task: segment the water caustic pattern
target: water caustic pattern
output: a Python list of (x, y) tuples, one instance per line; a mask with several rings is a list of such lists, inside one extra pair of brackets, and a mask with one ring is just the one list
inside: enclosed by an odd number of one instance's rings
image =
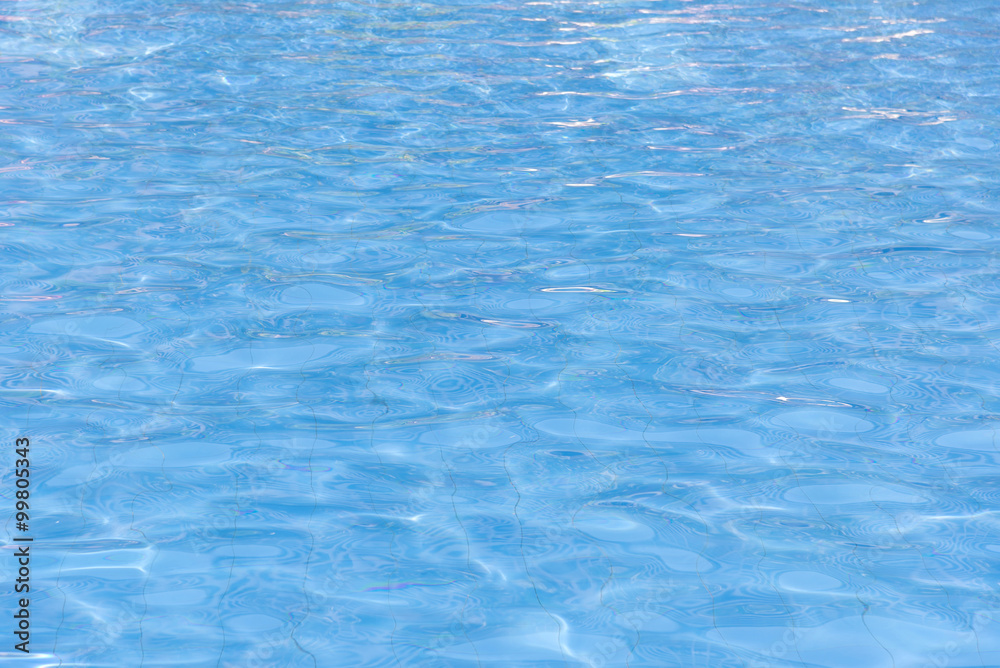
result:
[(7, 4), (0, 20), (0, 220), (4, 443), (26, 434), (33, 440), (33, 655), (1, 648), (13, 666), (825, 667), (1000, 666), (1000, 431), (998, 420), (1000, 93), (997, 2), (912, 2), (492, 1), (403, 3), (356, 1), (22, 2)]

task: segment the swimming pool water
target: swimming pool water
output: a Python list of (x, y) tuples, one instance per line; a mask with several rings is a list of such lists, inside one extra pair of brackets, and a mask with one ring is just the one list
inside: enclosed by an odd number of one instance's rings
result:
[[(29, 666), (880, 667), (1000, 666), (998, 315), (1000, 4), (988, 1), (703, 2), (699, 1), (358, 1), (38, 2), (5, 2), (0, 19), (0, 207), (4, 511), (14, 515), (14, 438), (32, 438), (32, 654), (15, 651), (11, 612), (2, 629), (4, 663)], [(2, 568), (5, 611), (15, 606), (13, 543), (7, 537)]]

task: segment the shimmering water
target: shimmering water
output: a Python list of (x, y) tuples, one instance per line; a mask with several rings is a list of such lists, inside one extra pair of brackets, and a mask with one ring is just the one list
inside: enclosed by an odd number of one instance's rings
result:
[[(12, 617), (0, 629), (6, 663), (32, 666), (865, 667), (1000, 666), (1000, 597), (997, 217), (1000, 213), (1000, 5), (996, 1), (715, 3), (696, 1), (167, 2), (20, 0), (0, 7), (0, 206), (4, 511), (13, 515), (13, 438), (32, 438), (32, 655), (13, 651)], [(10, 541), (0, 568), (8, 593), (16, 574)]]

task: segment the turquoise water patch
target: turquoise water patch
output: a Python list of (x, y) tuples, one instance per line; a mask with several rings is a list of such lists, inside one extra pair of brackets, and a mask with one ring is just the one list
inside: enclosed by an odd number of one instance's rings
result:
[(805, 410), (803, 411), (793, 411), (781, 414), (772, 419), (775, 424), (799, 431), (810, 432), (858, 433), (871, 430), (874, 426), (871, 422), (848, 414), (830, 411)]
[(998, 451), (1000, 447), (1000, 433), (994, 430), (972, 430), (952, 433), (944, 435), (935, 440), (941, 446), (963, 450), (986, 451)]
[(863, 380), (850, 378), (834, 378), (829, 381), (830, 384), (841, 388), (848, 389), (871, 394), (879, 394), (887, 392), (889, 388), (880, 384)]

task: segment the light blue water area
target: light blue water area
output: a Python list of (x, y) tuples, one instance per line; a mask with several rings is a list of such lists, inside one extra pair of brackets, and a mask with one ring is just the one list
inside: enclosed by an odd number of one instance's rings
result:
[[(706, 2), (673, 0), (277, 1), (23, 1), (0, 7), (0, 285), (5, 536), (14, 536), (13, 438), (31, 437), (32, 655), (15, 652), (10, 612), (0, 626), (4, 662), (29, 666), (781, 667), (876, 668), (1000, 666), (1000, 465), (997, 242), (1000, 237), (1000, 3), (989, 1)], [(1, 575), (5, 610), (13, 610), (14, 548), (7, 537)]]

